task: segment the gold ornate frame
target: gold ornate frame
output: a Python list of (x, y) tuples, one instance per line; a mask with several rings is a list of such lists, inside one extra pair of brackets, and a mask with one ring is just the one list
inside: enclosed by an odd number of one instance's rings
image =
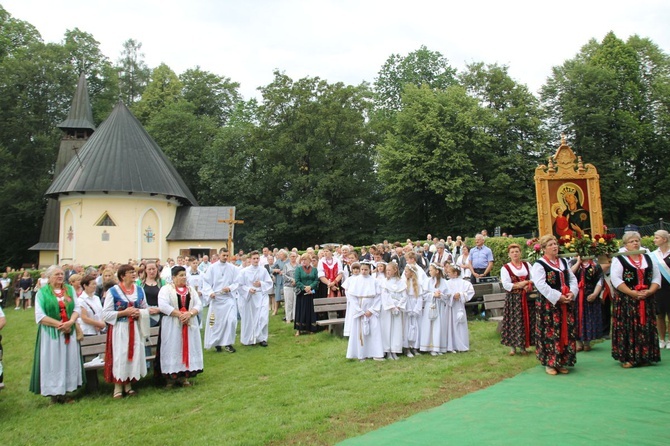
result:
[(584, 165), (581, 158), (576, 156), (572, 149), (566, 143), (565, 136), (562, 135), (561, 144), (554, 156), (549, 158), (547, 166), (541, 165), (536, 168), (534, 177), (536, 190), (539, 235), (553, 234), (558, 236), (571, 231), (573, 236), (581, 232), (594, 235), (603, 233), (603, 220), (599, 182), (599, 176), (595, 167), (591, 164)]

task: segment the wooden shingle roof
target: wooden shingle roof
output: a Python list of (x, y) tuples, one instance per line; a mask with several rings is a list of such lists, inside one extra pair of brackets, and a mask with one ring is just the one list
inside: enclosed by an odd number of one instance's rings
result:
[(57, 127), (64, 130), (71, 129), (87, 129), (95, 131), (95, 127), (94, 122), (91, 105), (90, 104), (86, 78), (83, 72), (79, 78), (78, 83), (69, 113), (67, 119), (58, 125)]

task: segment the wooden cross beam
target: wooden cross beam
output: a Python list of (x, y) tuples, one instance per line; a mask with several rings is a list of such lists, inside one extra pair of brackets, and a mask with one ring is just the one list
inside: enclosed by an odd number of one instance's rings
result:
[(227, 242), (227, 247), (230, 255), (233, 255), (232, 249), (233, 249), (232, 243), (233, 231), (233, 224), (242, 224), (245, 222), (242, 220), (234, 220), (234, 212), (231, 207), (228, 219), (220, 219), (216, 222), (221, 223), (229, 223), (229, 228)]

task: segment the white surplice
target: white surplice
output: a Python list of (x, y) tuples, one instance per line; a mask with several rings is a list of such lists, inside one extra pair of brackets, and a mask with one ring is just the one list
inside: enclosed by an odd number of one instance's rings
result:
[[(349, 320), (348, 326), (350, 331), (346, 358), (353, 359), (380, 358), (384, 355), (379, 317), (381, 309), (381, 289), (378, 281), (371, 276), (358, 275), (349, 278), (346, 292), (348, 305), (346, 316)], [(368, 310), (372, 314), (368, 317), (364, 315)]]
[[(447, 292), (450, 296), (446, 311), (447, 345), (448, 352), (460, 352), (469, 350), (469, 334), (467, 322), (467, 316), (465, 304), (473, 298), (475, 293), (471, 283), (459, 277), (460, 278), (452, 278), (447, 281)], [(456, 293), (460, 293), (460, 298), (455, 300), (454, 296)]]
[[(436, 278), (431, 277), (427, 283), (427, 289), (424, 296), (425, 298), (424, 310), (421, 317), (420, 340), (420, 348), (422, 351), (443, 353), (447, 352), (447, 310), (450, 297), (447, 291), (447, 280), (443, 278), (440, 279), (439, 287), (436, 283)], [(431, 314), (435, 314), (435, 319), (431, 319)], [(439, 292), (439, 296), (435, 296), (435, 292)]]
[(404, 314), (407, 297), (405, 281), (399, 278), (394, 277), (381, 282), (382, 305), (381, 318), (382, 341), (384, 352), (402, 353), (404, 332)]
[[(241, 318), (241, 329), (240, 340), (243, 345), (252, 345), (268, 340), (269, 308), (269, 293), (273, 288), (272, 278), (264, 267), (254, 265), (243, 268), (240, 272), (237, 280), (238, 286), (238, 306)], [(252, 285), (255, 281), (260, 281), (261, 285), (258, 289)]]
[[(232, 264), (227, 262), (223, 263), (218, 261), (210, 265), (202, 277), (202, 285), (203, 301), (209, 304), (209, 314), (203, 321), (205, 328), (204, 348), (208, 349), (212, 347), (231, 345), (235, 343), (237, 324), (237, 300), (236, 296), (238, 287), (237, 278), (240, 270)], [(230, 288), (230, 292), (224, 293), (223, 288)]]

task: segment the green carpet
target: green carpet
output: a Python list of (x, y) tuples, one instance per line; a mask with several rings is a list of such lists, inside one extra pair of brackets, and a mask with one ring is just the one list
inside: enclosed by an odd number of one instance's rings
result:
[(577, 363), (568, 375), (550, 376), (539, 366), (490, 387), (465, 396), (365, 435), (344, 441), (340, 445), (424, 445), (443, 444), (466, 445), (536, 445), (540, 444), (581, 445), (605, 444), (610, 445), (670, 445), (670, 350), (663, 350), (664, 361), (652, 366), (624, 370), (610, 355), (610, 341), (593, 346), (593, 351), (579, 353)]

